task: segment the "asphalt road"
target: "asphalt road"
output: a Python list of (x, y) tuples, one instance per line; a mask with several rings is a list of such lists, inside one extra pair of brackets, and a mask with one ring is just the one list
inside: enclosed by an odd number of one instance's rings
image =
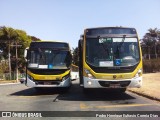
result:
[(126, 91), (125, 93), (121, 94), (114, 92), (110, 92), (105, 89), (99, 90), (92, 90), (90, 94), (84, 94), (82, 89), (83, 88), (79, 87), (78, 80), (74, 81), (73, 80), (73, 84), (70, 89), (66, 92), (63, 91), (59, 89), (46, 89), (40, 92), (38, 92), (33, 88), (29, 88), (22, 84), (0, 85), (0, 111), (160, 111), (160, 103), (137, 95), (133, 93)]

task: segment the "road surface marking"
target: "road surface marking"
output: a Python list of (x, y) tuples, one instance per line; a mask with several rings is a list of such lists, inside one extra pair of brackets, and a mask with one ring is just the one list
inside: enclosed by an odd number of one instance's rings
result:
[(125, 107), (132, 107), (145, 106), (158, 105), (156, 104), (130, 104), (124, 105), (126, 104), (120, 105), (115, 105), (101, 106), (89, 106), (84, 103), (80, 103), (80, 108), (82, 109), (95, 108), (112, 108)]
[(130, 104), (124, 105), (126, 104), (122, 105), (116, 105), (102, 106), (94, 106), (97, 108), (112, 108), (125, 107), (132, 107), (145, 106), (149, 106), (154, 104)]
[(81, 103), (80, 104), (80, 108), (82, 109), (86, 109), (91, 107), (86, 105), (87, 104)]

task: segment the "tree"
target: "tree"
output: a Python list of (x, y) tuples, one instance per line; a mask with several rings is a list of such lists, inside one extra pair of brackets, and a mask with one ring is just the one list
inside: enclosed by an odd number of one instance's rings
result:
[(72, 62), (73, 64), (78, 66), (79, 62), (78, 47), (77, 47), (74, 49), (73, 47), (72, 52)]
[(141, 44), (142, 46), (143, 55), (144, 54), (148, 54), (148, 58), (150, 59), (151, 58), (150, 54), (154, 54), (156, 59), (157, 57), (157, 51), (160, 50), (159, 43), (160, 45), (160, 33), (159, 29), (155, 28), (153, 29), (151, 28), (147, 31), (149, 32), (145, 34), (142, 40), (143, 40)]
[(1, 43), (0, 47), (3, 51), (3, 54), (5, 58), (8, 58), (9, 57), (8, 54), (10, 51), (10, 46), (9, 48), (10, 43), (14, 41), (17, 37), (18, 35), (16, 31), (12, 28), (3, 26), (4, 27), (0, 27), (0, 43)]
[[(17, 38), (13, 43), (13, 48), (12, 46), (13, 51), (12, 56), (12, 60), (15, 61), (11, 63), (17, 63), (16, 62), (18, 63), (18, 67), (20, 72), (24, 72), (25, 63), (24, 56), (24, 52), (25, 48), (29, 46), (31, 42), (32, 41), (30, 35), (29, 37), (25, 31), (16, 29), (17, 34), (18, 32), (18, 36)], [(18, 54), (18, 59), (14, 59), (16, 58), (16, 54), (15, 50), (17, 44)], [(13, 71), (15, 70), (16, 65), (14, 64)]]
[[(13, 61), (9, 64), (12, 64), (12, 71), (14, 71), (16, 66), (15, 65), (17, 64), (15, 64), (17, 61), (19, 66), (24, 66), (24, 62), (25, 63), (23, 58), (24, 50), (27, 46), (28, 47), (31, 41), (31, 37), (27, 35), (27, 33), (25, 31), (11, 28), (9, 27), (0, 27), (0, 40), (1, 44), (0, 45), (1, 51), (3, 51), (3, 56), (5, 59), (9, 58), (8, 52), (9, 53), (11, 53), (11, 61)], [(17, 45), (21, 45), (21, 47), (17, 47), (18, 57), (18, 59), (16, 59), (16, 47)]]
[(9, 67), (9, 72), (10, 74), (9, 75), (11, 80), (11, 68), (10, 53), (10, 43), (17, 38), (18, 34), (17, 33), (13, 28), (7, 27), (3, 26), (5, 27), (1, 27), (0, 30), (0, 41), (5, 43), (9, 45), (6, 46), (6, 49), (4, 49), (4, 53), (6, 50), (8, 54), (8, 58), (10, 59), (8, 59)]
[(33, 42), (34, 41), (40, 41), (40, 39), (34, 36), (30, 36)]

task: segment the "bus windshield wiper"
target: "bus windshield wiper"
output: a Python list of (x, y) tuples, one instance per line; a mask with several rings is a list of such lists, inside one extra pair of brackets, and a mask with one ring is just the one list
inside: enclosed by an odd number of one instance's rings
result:
[(123, 35), (123, 36), (122, 40), (118, 46), (119, 48), (120, 49), (124, 42), (126, 37), (126, 35)]
[(103, 42), (102, 44), (101, 42), (102, 48), (103, 48), (105, 52), (107, 52), (108, 57), (109, 55), (108, 44), (106, 49)]
[[(101, 43), (102, 47), (109, 57), (109, 55), (108, 44), (107, 45), (106, 43), (107, 47), (104, 46), (104, 43)], [(100, 37), (102, 36), (97, 36), (98, 39), (102, 38)]]
[(38, 48), (38, 51), (42, 57), (43, 62), (45, 63), (45, 55), (41, 49), (42, 48)]
[(126, 37), (126, 35), (123, 35), (122, 41), (118, 44), (120, 45), (117, 45), (116, 56), (116, 58), (119, 58), (120, 56), (120, 52), (119, 54), (120, 50), (120, 49), (124, 42)]

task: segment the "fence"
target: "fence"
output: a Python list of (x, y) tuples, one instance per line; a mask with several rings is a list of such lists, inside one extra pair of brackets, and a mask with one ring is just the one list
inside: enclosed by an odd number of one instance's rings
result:
[[(0, 80), (11, 80), (16, 80), (16, 73), (11, 73), (11, 79), (10, 78), (10, 77), (9, 73), (0, 73)], [(24, 77), (25, 75), (25, 73), (19, 73), (18, 76), (18, 78)]]
[(144, 54), (143, 57), (143, 59), (158, 59), (159, 58), (160, 60), (160, 54)]

